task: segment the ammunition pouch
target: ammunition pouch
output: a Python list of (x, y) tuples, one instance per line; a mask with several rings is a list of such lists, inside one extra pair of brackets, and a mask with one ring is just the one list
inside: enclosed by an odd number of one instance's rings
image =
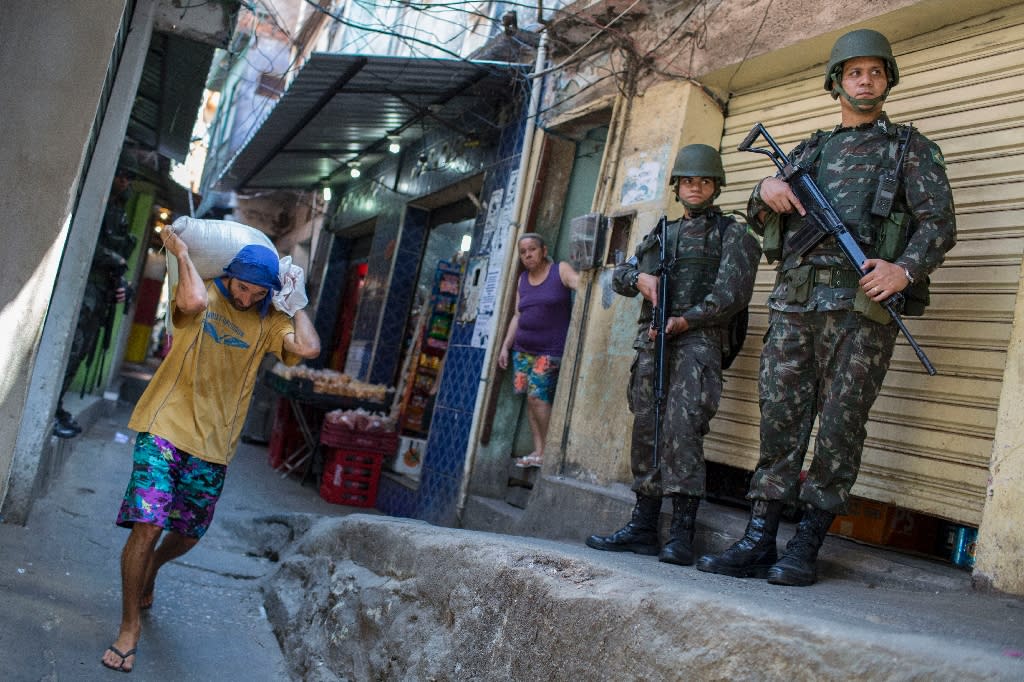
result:
[(802, 305), (808, 301), (815, 286), (824, 286), (832, 288), (853, 288), (858, 286), (859, 276), (855, 270), (847, 268), (817, 268), (812, 265), (803, 265), (780, 273), (780, 279), (787, 284), (786, 303)]
[(815, 278), (815, 268), (811, 265), (803, 265), (783, 272), (781, 276), (783, 281), (787, 284), (786, 299), (786, 304), (803, 304), (807, 302), (816, 283)]
[(857, 287), (854, 303), (854, 310), (873, 322), (881, 324), (888, 324), (892, 322), (893, 318), (886, 309), (869, 298), (862, 288)]
[[(910, 215), (900, 212), (893, 212), (886, 219), (882, 220), (879, 228), (878, 251), (879, 257), (893, 263), (904, 252), (908, 240)], [(929, 291), (930, 279), (926, 276), (904, 289), (902, 293), (904, 300), (903, 316), (920, 316), (924, 314), (925, 309), (930, 303), (930, 295)]]

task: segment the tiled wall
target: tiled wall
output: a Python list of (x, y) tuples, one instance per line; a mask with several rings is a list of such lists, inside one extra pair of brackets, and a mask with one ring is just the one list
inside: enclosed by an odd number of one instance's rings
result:
[(338, 318), (341, 296), (343, 295), (348, 269), (348, 259), (351, 241), (337, 236), (332, 239), (327, 263), (325, 267), (325, 275), (320, 288), (314, 324), (322, 343), (322, 351), (320, 356), (307, 364), (320, 368), (326, 366), (332, 352), (335, 340), (333, 337)]
[(394, 263), (384, 307), (381, 313), (381, 322), (370, 370), (370, 383), (394, 385), (396, 368), (398, 364), (409, 311), (413, 301), (421, 257), (427, 235), (428, 211), (409, 206), (406, 210), (404, 221), (394, 259)]

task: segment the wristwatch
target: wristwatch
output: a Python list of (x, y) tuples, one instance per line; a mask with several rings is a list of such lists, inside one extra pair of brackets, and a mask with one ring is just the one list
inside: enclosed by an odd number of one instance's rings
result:
[(906, 266), (903, 266), (903, 270), (906, 277), (910, 285), (914, 285), (915, 281), (911, 274), (909, 270)]
[(630, 275), (629, 283), (632, 288), (636, 289), (640, 274), (642, 273), (637, 269)]

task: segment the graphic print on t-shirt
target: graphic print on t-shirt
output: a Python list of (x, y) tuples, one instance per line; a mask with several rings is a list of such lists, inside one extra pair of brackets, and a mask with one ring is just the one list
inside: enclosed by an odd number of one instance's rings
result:
[(245, 349), (249, 348), (249, 343), (242, 338), (244, 334), (243, 330), (226, 318), (213, 311), (208, 311), (205, 319), (203, 325), (204, 332), (216, 342), (223, 345), (241, 348)]

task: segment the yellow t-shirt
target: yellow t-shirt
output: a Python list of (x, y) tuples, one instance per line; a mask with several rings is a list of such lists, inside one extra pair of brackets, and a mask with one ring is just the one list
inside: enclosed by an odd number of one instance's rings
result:
[(188, 318), (176, 313), (172, 347), (133, 410), (128, 427), (139, 432), (149, 432), (168, 440), (178, 448), (208, 462), (227, 464), (234, 455), (251, 398), (260, 364), (266, 353), (271, 353), (290, 366), (302, 359), (283, 350), (285, 335), (295, 332), (293, 322), (288, 316), (273, 308), (263, 319), (255, 310), (238, 311), (223, 295), (212, 280), (206, 283), (209, 303), (206, 310)]

